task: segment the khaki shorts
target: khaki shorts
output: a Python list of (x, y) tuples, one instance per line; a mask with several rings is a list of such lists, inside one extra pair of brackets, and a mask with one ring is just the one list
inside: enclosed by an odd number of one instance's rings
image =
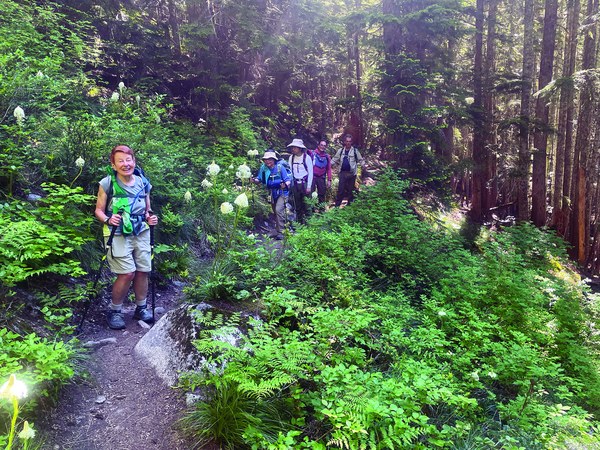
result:
[[(130, 235), (131, 236), (115, 235), (114, 237), (111, 249), (109, 249), (107, 259), (110, 270), (116, 274), (123, 274), (132, 273), (137, 271), (144, 272), (151, 272), (151, 259), (150, 236), (149, 230), (146, 230), (136, 236)], [(105, 243), (109, 239), (105, 237)]]

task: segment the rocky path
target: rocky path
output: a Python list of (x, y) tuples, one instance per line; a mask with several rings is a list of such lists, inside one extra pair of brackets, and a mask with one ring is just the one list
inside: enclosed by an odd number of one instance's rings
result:
[[(183, 413), (185, 402), (181, 393), (169, 387), (158, 377), (150, 366), (134, 352), (134, 347), (147, 330), (131, 318), (133, 313), (133, 305), (125, 311), (127, 328), (120, 331), (110, 330), (105, 324), (101, 307), (94, 307), (79, 339), (89, 350), (88, 356), (80, 363), (88, 374), (86, 378), (64, 388), (60, 395), (58, 404), (43, 418), (35, 423), (46, 438), (43, 450), (185, 450), (189, 448), (174, 430), (174, 424)], [(171, 287), (157, 298), (157, 311), (163, 312), (176, 304), (181, 294), (179, 287)], [(162, 315), (157, 314), (158, 321)]]

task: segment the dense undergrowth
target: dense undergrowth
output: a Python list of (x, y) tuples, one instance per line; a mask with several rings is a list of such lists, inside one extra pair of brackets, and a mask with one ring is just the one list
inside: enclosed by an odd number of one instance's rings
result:
[[(101, 258), (100, 229), (92, 214), (99, 180), (105, 175), (110, 149), (117, 144), (129, 144), (136, 152), (137, 161), (153, 184), (152, 205), (162, 221), (157, 231), (156, 268), (160, 280), (184, 279), (195, 274), (194, 254), (209, 256), (214, 252), (209, 238), (229, 224), (214, 217), (214, 202), (233, 201), (239, 193), (235, 191), (235, 168), (245, 162), (255, 167), (259, 160), (255, 155), (249, 160), (248, 149), (262, 148), (246, 112), (242, 108), (225, 111), (213, 120), (200, 126), (171, 120), (172, 108), (164, 96), (132, 88), (122, 83), (110, 89), (85, 68), (93, 63), (93, 44), (84, 40), (86, 21), (73, 23), (51, 3), (4, 1), (0, 13), (0, 109), (5, 112), (0, 116), (0, 303), (0, 386), (13, 374), (28, 387), (28, 398), (20, 399), (18, 421), (12, 425), (14, 407), (9, 389), (0, 391), (0, 446), (6, 449), (11, 429), (22, 430), (24, 420), (35, 421), (35, 415), (56, 398), (61, 386), (82, 375), (79, 362), (82, 352), (72, 334), (88, 299), (96, 299), (90, 280), (98, 269)], [(226, 177), (230, 193), (214, 190), (206, 191), (202, 186), (207, 167), (214, 158), (232, 169)], [(36, 443), (15, 439), (10, 448), (35, 447)]]
[[(440, 229), (416, 216), (402, 194), (406, 184), (389, 172), (350, 207), (313, 217), (309, 225), (286, 237), (284, 254), (264, 249), (247, 230), (253, 219), (270, 212), (261, 192), (249, 187), (243, 173), (256, 170), (260, 162), (254, 149), (265, 149), (245, 109), (234, 107), (208, 123), (193, 124), (171, 120), (171, 107), (164, 97), (121, 85), (112, 89), (82, 70), (93, 47), (77, 36), (84, 22), (70, 23), (49, 5), (4, 0), (0, 23), (0, 108), (6, 112), (0, 119), (0, 356), (0, 385), (14, 373), (28, 385), (31, 395), (19, 403), (19, 430), (24, 419), (34, 420), (40, 404), (55, 399), (60, 386), (77, 376), (81, 352), (71, 335), (85, 300), (95, 296), (88, 276), (98, 269), (101, 256), (98, 225), (93, 218), (94, 195), (114, 144), (130, 144), (153, 185), (152, 206), (160, 218), (155, 260), (160, 279), (191, 279), (188, 300), (256, 301), (263, 311), (261, 320), (250, 321), (244, 345), (232, 349), (209, 334), (196, 345), (219, 361), (229, 361), (224, 372), (204, 379), (205, 374), (191, 374), (188, 385), (208, 384), (214, 388), (211, 400), (199, 404), (183, 425), (200, 442), (214, 438), (231, 448), (563, 448), (592, 448), (599, 444), (594, 419), (600, 410), (597, 330), (598, 302), (566, 264), (563, 243), (527, 224), (481, 235), (475, 242), (467, 242), (456, 232)], [(0, 388), (0, 446), (6, 447), (13, 411), (9, 394)], [(221, 317), (204, 316), (205, 323), (235, 326)], [(219, 166), (219, 173), (206, 174), (213, 159)], [(224, 202), (232, 207), (232, 214), (221, 214)]]
[(195, 433), (199, 445), (214, 437), (226, 448), (282, 449), (287, 448), (435, 448), (476, 449), (597, 448), (600, 442), (593, 417), (600, 412), (600, 388), (597, 323), (598, 302), (575, 273), (567, 268), (564, 244), (558, 239), (525, 223), (496, 232), (482, 232), (475, 242), (466, 242), (459, 234), (420, 220), (402, 195), (406, 184), (389, 172), (351, 206), (315, 217), (287, 241), (284, 258), (250, 250), (256, 266), (238, 278), (238, 288), (252, 291), (265, 310), (261, 320), (250, 319), (247, 335), (238, 347), (211, 338), (225, 327), (238, 326), (239, 317), (229, 320), (211, 315), (201, 319), (217, 327), (198, 341), (197, 346), (219, 364), (227, 362), (223, 371), (216, 374), (195, 373), (187, 378), (191, 386), (207, 384), (212, 397), (198, 405), (184, 421), (184, 426)]

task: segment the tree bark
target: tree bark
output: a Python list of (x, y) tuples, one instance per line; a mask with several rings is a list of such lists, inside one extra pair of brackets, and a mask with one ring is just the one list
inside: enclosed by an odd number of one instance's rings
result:
[[(569, 202), (564, 200), (569, 198), (572, 166), (573, 119), (575, 114), (574, 101), (574, 90), (572, 82), (562, 84), (560, 93), (558, 126), (556, 150), (556, 162), (554, 182), (553, 209), (551, 224), (561, 236), (566, 236), (567, 232), (569, 211)], [(563, 80), (570, 80), (575, 70), (578, 36), (578, 30), (580, 7), (580, 0), (569, 0), (567, 4), (567, 26), (565, 42), (562, 75)]]
[(528, 196), (529, 188), (530, 146), (529, 142), (530, 118), (530, 106), (534, 66), (533, 37), (534, 30), (533, 27), (534, 9), (533, 0), (524, 0), (524, 37), (523, 58), (522, 81), (519, 136), (519, 144), (518, 167), (517, 174), (518, 178), (517, 183), (517, 216), (518, 220), (523, 221), (529, 219), (529, 207)]
[(487, 160), (486, 153), (486, 147), (484, 126), (483, 99), (483, 45), (484, 23), (484, 0), (477, 0), (476, 4), (475, 29), (475, 41), (474, 64), (473, 81), (474, 91), (473, 114), (473, 142), (472, 146), (473, 163), (472, 184), (470, 218), (474, 221), (480, 223), (484, 220), (484, 205), (486, 164)]
[[(532, 178), (532, 203), (531, 220), (537, 226), (544, 226), (546, 222), (547, 145), (549, 125), (549, 108), (546, 103), (546, 99), (539, 95), (536, 100), (536, 130), (534, 134), (534, 146)], [(538, 87), (539, 91), (547, 86), (552, 79), (553, 71), (557, 18), (558, 0), (545, 0), (545, 11), (544, 26), (540, 64)]]
[(482, 94), (483, 98), (484, 124), (484, 140), (486, 143), (486, 150), (485, 155), (486, 159), (485, 182), (483, 198), (483, 209), (486, 212), (497, 204), (498, 191), (498, 186), (496, 174), (497, 169), (496, 150), (497, 145), (496, 136), (493, 129), (494, 123), (494, 111), (495, 107), (494, 88), (496, 48), (496, 36), (497, 14), (499, 0), (489, 0), (489, 4), (485, 62), (483, 77), (483, 90)]
[(595, 16), (598, 10), (598, 0), (589, 0), (586, 13), (585, 35), (583, 47), (582, 66), (584, 81), (580, 92), (580, 96), (577, 131), (575, 145), (572, 202), (573, 208), (570, 219), (570, 242), (573, 246), (572, 255), (581, 265), (585, 264), (589, 238), (589, 224), (586, 203), (587, 168), (590, 143), (591, 119), (594, 109), (594, 85), (593, 76), (587, 72), (595, 67), (596, 59), (596, 37), (597, 27), (595, 21)]

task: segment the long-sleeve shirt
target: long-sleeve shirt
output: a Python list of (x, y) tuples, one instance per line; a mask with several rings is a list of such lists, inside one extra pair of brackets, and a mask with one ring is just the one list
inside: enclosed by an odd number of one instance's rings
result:
[(332, 165), (340, 165), (340, 169), (341, 169), (344, 157), (347, 155), (350, 166), (350, 171), (356, 176), (357, 170), (357, 166), (360, 165), (364, 170), (364, 159), (360, 153), (355, 147), (351, 147), (346, 154), (346, 150), (343, 146), (342, 148), (338, 150), (334, 157), (332, 159)]
[(276, 201), (280, 195), (284, 194), (289, 190), (286, 186), (283, 190), (280, 185), (283, 183), (289, 184), (291, 182), (291, 178), (282, 161), (277, 161), (272, 170), (267, 165), (263, 163), (260, 168), (257, 177), (261, 183), (265, 185), (271, 191), (273, 200)]
[(292, 172), (292, 176), (295, 181), (306, 181), (306, 186), (312, 186), (313, 176), (313, 162), (311, 157), (304, 152), (300, 155), (296, 155), (292, 154), (289, 159), (289, 164)]

